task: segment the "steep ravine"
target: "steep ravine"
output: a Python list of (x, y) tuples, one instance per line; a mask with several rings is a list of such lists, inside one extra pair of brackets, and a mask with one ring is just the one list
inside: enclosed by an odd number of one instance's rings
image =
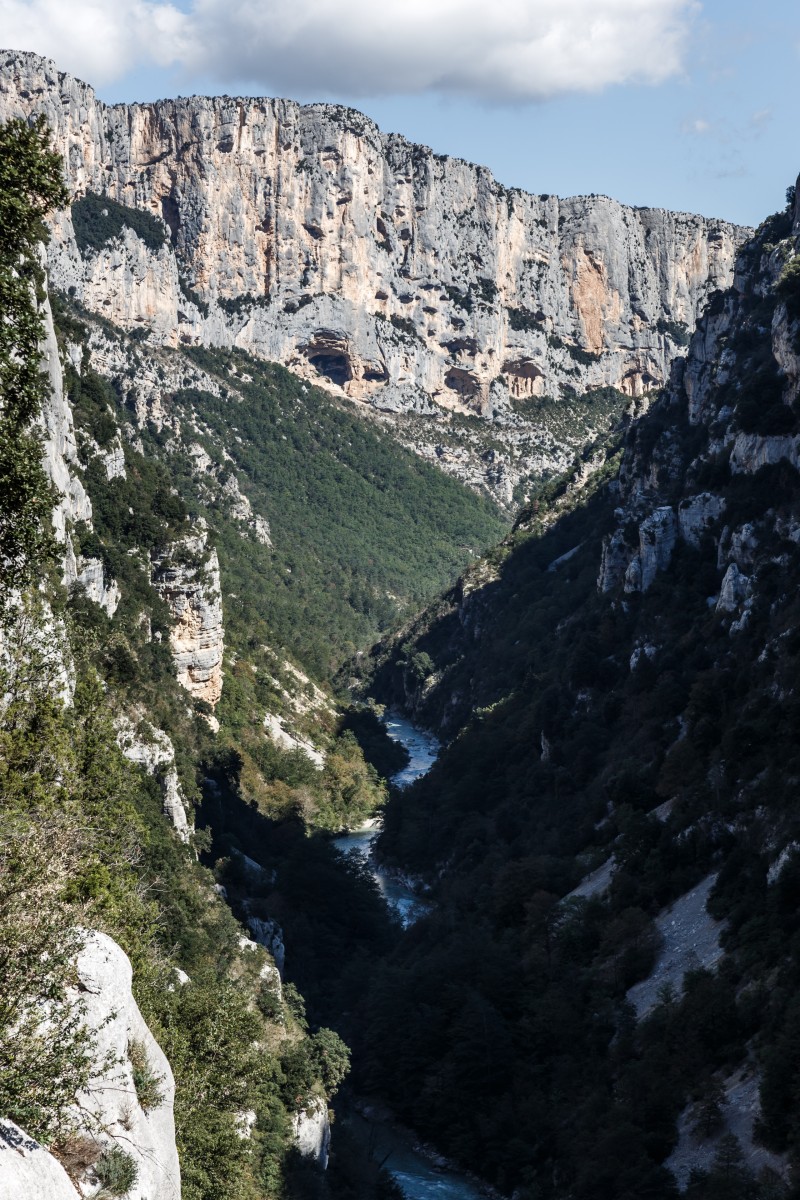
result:
[[(355, 853), (366, 861), (380, 890), (388, 905), (396, 910), (405, 924), (413, 922), (416, 913), (424, 910), (424, 900), (398, 872), (388, 872), (375, 857), (375, 842), (380, 833), (381, 823), (373, 818), (361, 828), (336, 837), (333, 844), (344, 854)], [(439, 749), (439, 741), (433, 734), (415, 727), (398, 713), (388, 712), (383, 719), (388, 735), (406, 750), (409, 762), (391, 778), (391, 783), (398, 788), (406, 787), (424, 776), (435, 762)]]
[[(348, 1124), (371, 1146), (371, 1154), (385, 1165), (386, 1169), (402, 1188), (407, 1200), (476, 1200), (486, 1193), (478, 1182), (458, 1173), (430, 1147), (423, 1147), (410, 1131), (399, 1128), (382, 1106), (362, 1102), (354, 1107), (347, 1115)], [(381, 826), (371, 821), (368, 827), (334, 838), (334, 846), (344, 854), (355, 854), (366, 861), (386, 903), (400, 915), (405, 926), (413, 923), (416, 914), (424, 911), (424, 900), (398, 874), (386, 871), (374, 857), (374, 842)], [(409, 756), (407, 764), (391, 778), (395, 787), (406, 787), (424, 776), (434, 763), (439, 750), (439, 742), (432, 734), (417, 728), (399, 714), (389, 712), (382, 718), (390, 737), (404, 747)]]
[[(383, 860), (423, 876), (432, 889), (432, 914), (375, 983), (368, 1049), (389, 1081), (389, 1102), (446, 1150), (524, 1196), (693, 1196), (793, 1196), (798, 1151), (795, 1040), (798, 960), (797, 657), (800, 646), (800, 432), (800, 209), (790, 188), (787, 209), (768, 218), (738, 255), (733, 286), (711, 304), (667, 387), (642, 417), (625, 423), (620, 471), (555, 513), (523, 510), (513, 535), (376, 655), (372, 692), (443, 734), (448, 743), (428, 776), (387, 810), (380, 847)], [(459, 1098), (468, 1087), (472, 1105), (466, 1115)], [(438, 1004), (423, 1010), (417, 999), (433, 995)]]
[[(685, 361), (663, 352), (664, 390), (626, 413), (614, 453), (585, 463), (565, 489), (522, 512), (511, 535), (414, 620), (355, 668), (376, 694), (443, 735), (441, 752), (422, 734), (389, 802), (365, 749), (376, 710), (333, 697), (333, 634), (313, 613), (368, 616), (339, 635), (341, 656), (355, 652), (361, 630), (391, 627), (397, 593), (386, 575), (342, 571), (347, 600), (336, 594), (331, 568), (395, 554), (408, 526), (420, 563), (454, 548), (469, 562), (472, 537), (433, 542), (421, 489), (458, 508), (457, 484), (391, 453), (337, 406), (259, 359), (159, 346), (159, 310), (150, 345), (57, 300), (41, 305), (50, 394), (42, 418), (60, 560), (34, 580), (27, 645), (3, 640), (1, 666), (48, 660), (0, 730), (12, 812), (36, 841), (18, 898), (69, 899), (64, 976), (109, 1053), (80, 1095), (78, 1133), (101, 1137), (72, 1168), (85, 1192), (128, 1137), (134, 1144), (131, 1200), (178, 1200), (177, 1156), (190, 1200), (245, 1194), (393, 1199), (380, 1159), (414, 1200), (474, 1200), (478, 1184), (430, 1165), (395, 1119), (515, 1200), (672, 1200), (687, 1181), (694, 1200), (789, 1200), (799, 1149), (800, 826), (797, 812), (800, 640), (800, 211), (789, 207), (738, 250), (732, 281), (700, 318)], [(99, 144), (132, 220), (154, 206), (163, 163), (194, 157), (190, 143), (133, 166), (186, 118), (183, 103), (123, 110), (129, 133), (76, 82), (55, 76), (20, 100), (49, 106), (60, 87), (87, 138), (59, 125), (79, 176)], [(166, 204), (161, 214), (173, 237), (155, 249), (129, 225), (69, 266), (95, 280), (118, 268), (121, 325), (192, 257), (179, 236), (192, 224)], [(607, 316), (607, 296), (590, 287), (591, 305), (564, 309), (580, 386), (618, 361), (587, 313), (647, 338), (671, 317)], [(230, 206), (243, 220), (216, 263), (222, 283), (248, 266), (249, 212), (239, 212), (250, 124), (223, 138), (215, 102), (185, 102), (215, 132), (207, 162), (242, 168)], [(12, 1125), (1, 1124), (0, 1165), (28, 1189), (38, 1167), (65, 1196), (63, 1173)], [(185, 280), (209, 291), (203, 320), (229, 331), (255, 303), (220, 308), (210, 280)], [(347, 1046), (354, 1047), (350, 1088), (392, 1107), (387, 1122), (368, 1107), (348, 1130)], [(385, 463), (401, 483), (381, 543), (368, 543), (386, 487)], [(383, 826), (361, 830), (355, 855), (336, 853), (337, 833), (378, 812)], [(496, 297), (479, 274), (462, 294), (488, 323)], [(307, 367), (340, 374), (340, 357), (327, 342)], [(352, 113), (323, 116), (368, 143)], [(325, 451), (329, 468), (312, 502), (311, 471)], [(59, 882), (61, 827), (74, 860)], [(711, 276), (705, 260), (692, 287), (698, 305)], [(69, 961), (70, 940), (83, 925), (92, 930)], [(385, 162), (396, 165), (392, 140), (377, 136)], [(319, 304), (348, 289), (340, 272)], [(402, 717), (390, 732), (409, 740), (415, 731)], [(673, 236), (658, 252), (681, 258)]]

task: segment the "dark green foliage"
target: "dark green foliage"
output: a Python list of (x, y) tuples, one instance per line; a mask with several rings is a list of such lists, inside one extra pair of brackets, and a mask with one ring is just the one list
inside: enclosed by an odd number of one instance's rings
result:
[(444, 285), (443, 288), (445, 295), (455, 307), (459, 308), (468, 313), (472, 311), (474, 303), (472, 295), (469, 291), (465, 293), (451, 285)]
[(342, 722), (342, 729), (351, 731), (355, 736), (367, 762), (371, 764), (382, 778), (388, 779), (406, 766), (409, 760), (408, 752), (400, 743), (389, 737), (385, 726), (372, 708), (365, 706), (348, 708)]
[(163, 1103), (162, 1080), (153, 1070), (148, 1058), (145, 1044), (141, 1040), (133, 1039), (128, 1043), (128, 1057), (131, 1064), (133, 1081), (138, 1101), (143, 1111), (148, 1112), (159, 1107)]
[(669, 336), (674, 343), (682, 347), (688, 346), (691, 339), (691, 334), (686, 324), (682, 322), (661, 317), (657, 320), (656, 325), (658, 331)]
[[(370, 1087), (382, 1081), (401, 1116), (504, 1190), (539, 1197), (672, 1197), (676, 1189), (663, 1164), (676, 1143), (678, 1116), (688, 1107), (700, 1137), (724, 1135), (727, 1113), (720, 1087), (753, 1055), (762, 1069), (760, 1139), (793, 1159), (800, 1147), (800, 1024), (796, 999), (800, 985), (800, 870), (793, 856), (772, 885), (766, 873), (778, 850), (800, 836), (794, 805), (798, 708), (794, 694), (800, 649), (799, 552), (780, 532), (800, 517), (799, 474), (787, 463), (732, 475), (724, 451), (705, 461), (708, 431), (688, 426), (684, 399), (663, 398), (625, 433), (627, 478), (658, 480), (660, 504), (673, 504), (709, 485), (725, 500), (724, 522), (734, 529), (749, 521), (759, 529), (748, 623), (737, 633), (713, 607), (723, 571), (716, 556), (722, 518), (696, 550), (680, 543), (645, 595), (597, 595), (597, 565), (618, 493), (588, 490), (554, 523), (553, 513), (569, 494), (565, 481), (551, 481), (525, 513), (505, 545), (378, 656), (372, 684), (382, 702), (411, 705), (420, 722), (452, 737), (429, 776), (390, 800), (378, 849), (387, 862), (421, 874), (432, 890), (433, 906), (376, 974), (355, 1053)], [(638, 1025), (625, 1002), (626, 990), (649, 973), (660, 947), (654, 916), (716, 872), (708, 911), (724, 924), (725, 957), (716, 971), (691, 970)], [(737, 424), (757, 432), (794, 431), (795, 414), (782, 404), (783, 382), (772, 356), (770, 325), (775, 301), (728, 295), (716, 307), (738, 314), (728, 336), (737, 367), (711, 401), (736, 407)], [(692, 1174), (689, 1196), (787, 1196), (782, 1181), (750, 1171), (734, 1143), (723, 1136), (713, 1169)], [(565, 899), (581, 877), (613, 855), (615, 869), (605, 896)], [(637, 520), (621, 531), (631, 549), (640, 542)], [(415, 691), (419, 662), (431, 683)], [(649, 642), (655, 647), (653, 661), (635, 650)]]
[(771, 215), (757, 228), (756, 235), (763, 243), (772, 245), (790, 236), (793, 223), (794, 195), (790, 195), (791, 188), (787, 192), (787, 208)]
[(118, 430), (114, 409), (117, 398), (109, 384), (91, 370), (84, 370), (80, 375), (70, 363), (64, 370), (64, 386), (73, 409), (76, 422), (101, 448), (107, 448)]
[(110, 241), (120, 236), (126, 226), (131, 229), (153, 253), (158, 253), (167, 240), (167, 234), (163, 222), (152, 214), (120, 203), (105, 195), (87, 192), (83, 198), (72, 204), (72, 216), (77, 244), (82, 254), (92, 250), (99, 250)]
[[(264, 641), (285, 645), (316, 675), (331, 675), (347, 656), (444, 585), (472, 555), (487, 547), (504, 529), (495, 507), (373, 430), (317, 388), (302, 391), (299, 382), (285, 370), (239, 355), (197, 350), (193, 356), (242, 391), (242, 401), (236, 403), (191, 390), (180, 393), (176, 401), (192, 411), (228, 446), (250, 487), (256, 492), (273, 529), (274, 550), (252, 544), (243, 556), (239, 531), (233, 524), (218, 523), (218, 540), (226, 590), (240, 598), (228, 605), (227, 620), (243, 641), (255, 637), (254, 609), (263, 615)], [(247, 371), (253, 382), (245, 383), (227, 370), (230, 365)], [(233, 424), (242, 442), (229, 436)]]
[(534, 313), (527, 309), (520, 307), (507, 307), (510, 328), (516, 331), (527, 331), (534, 332), (543, 331), (545, 317), (544, 313)]
[(784, 381), (773, 367), (762, 369), (746, 379), (739, 391), (736, 406), (737, 422), (742, 430), (767, 436), (793, 432), (798, 420), (792, 408), (782, 402)]
[(418, 333), (414, 322), (407, 318), (392, 314), (390, 317), (390, 321), (393, 327), (404, 333), (408, 336), (414, 338), (418, 338)]
[(790, 259), (783, 270), (776, 286), (776, 292), (785, 304), (790, 318), (794, 320), (800, 317), (800, 254)]
[(220, 307), (229, 315), (238, 315), (249, 312), (252, 308), (268, 303), (266, 298), (255, 295), (251, 293), (244, 293), (234, 297), (226, 297), (220, 298), (218, 302)]
[(492, 279), (481, 277), (477, 283), (477, 291), (480, 298), (485, 304), (491, 304), (496, 300), (499, 290), (496, 283)]
[[(48, 1139), (69, 1131), (72, 1099), (88, 1080), (92, 1040), (66, 990), (73, 980), (73, 960), (82, 942), (78, 927), (111, 927), (139, 964), (153, 934), (155, 911), (138, 891), (138, 880), (132, 866), (145, 829), (136, 810), (136, 773), (126, 763), (116, 745), (112, 723), (96, 676), (80, 679), (72, 707), (66, 710), (58, 698), (57, 660), (35, 640), (42, 609), (33, 603), (3, 629), (8, 657), (0, 682), (7, 702), (0, 719), (0, 814), (3, 828), (0, 903), (2, 914), (0, 953), (4, 983), (0, 1015), (0, 1096), (4, 1110), (33, 1135)], [(42, 1011), (46, 1011), (50, 1036), (45, 1036)]]
[(50, 150), (50, 134), (43, 116), (30, 126), (18, 119), (0, 126), (0, 310), (3, 319), (0, 323), (0, 609), (5, 603), (11, 590), (27, 583), (51, 549), (52, 539), (48, 518), (53, 499), (42, 464), (41, 442), (31, 427), (49, 390), (49, 381), (42, 371), (39, 350), (45, 328), (39, 305), (43, 300), (43, 273), (37, 258), (37, 246), (49, 238), (42, 219), (52, 208), (64, 205), (68, 197), (62, 181), (60, 157)]
[(548, 345), (555, 349), (564, 349), (574, 360), (582, 365), (589, 365), (598, 361), (601, 355), (597, 353), (585, 350), (571, 342), (565, 342), (560, 336), (553, 334), (548, 334), (547, 339)]

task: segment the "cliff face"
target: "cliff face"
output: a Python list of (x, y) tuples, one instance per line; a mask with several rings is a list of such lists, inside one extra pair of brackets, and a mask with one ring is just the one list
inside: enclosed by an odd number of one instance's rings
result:
[[(800, 214), (788, 210), (769, 218), (737, 253), (730, 287), (717, 295), (698, 322), (685, 357), (673, 362), (668, 382), (655, 405), (621, 425), (619, 472), (605, 496), (613, 511), (598, 547), (597, 589), (606, 604), (627, 611), (689, 555), (696, 554), (708, 570), (706, 603), (734, 637), (743, 632), (761, 602), (759, 581), (800, 541), (800, 524), (789, 508), (800, 464), (798, 385), (800, 378), (800, 302), (792, 289), (800, 242)], [(447, 654), (437, 647), (444, 669), (436, 658), (423, 688), (411, 686), (408, 656), (397, 661), (391, 696), (424, 722), (452, 732), (474, 707), (494, 700), (502, 685), (488, 655), (482, 680), (464, 666), (481, 653), (479, 644), (507, 601), (502, 584), (503, 572), (486, 563), (474, 565), (440, 606), (438, 615), (448, 614)], [(518, 521), (522, 536), (556, 523), (558, 503), (548, 515), (526, 509)], [(548, 573), (557, 572), (597, 536), (597, 526), (548, 564)], [(426, 652), (437, 613), (431, 613), (417, 624), (412, 640)], [(654, 653), (655, 635), (625, 649), (634, 666)], [(587, 481), (577, 476), (572, 480), (574, 496)]]
[[(732, 286), (700, 321), (686, 360), (675, 364), (670, 384), (660, 406), (666, 426), (653, 443), (646, 426), (632, 428), (620, 475), (620, 505), (616, 511), (618, 528), (605, 541), (597, 587), (609, 593), (623, 580), (625, 592), (647, 591), (661, 571), (667, 570), (680, 539), (695, 550), (710, 545), (722, 576), (716, 603), (717, 612), (738, 613), (744, 621), (753, 596), (749, 577), (757, 561), (764, 566), (759, 548), (773, 539), (777, 531), (774, 510), (768, 510), (757, 520), (726, 519), (734, 486), (741, 492), (749, 486), (742, 476), (755, 476), (765, 468), (800, 468), (800, 435), (796, 431), (796, 404), (800, 366), (800, 315), (791, 299), (783, 298), (782, 274), (796, 253), (800, 223), (785, 216), (782, 229), (767, 229), (740, 252)], [(791, 521), (779, 532), (796, 541), (798, 532)], [(638, 525), (638, 535), (633, 544), (623, 528)], [(692, 441), (698, 443), (699, 452), (692, 456)]]
[[(798, 1025), (782, 984), (795, 975), (798, 958), (796, 797), (800, 646), (800, 221), (788, 210), (768, 218), (738, 255), (733, 285), (713, 301), (657, 401), (620, 427), (618, 442), (590, 481), (527, 509), (508, 541), (379, 654), (372, 691), (448, 737), (433, 771), (388, 808), (378, 851), (384, 861), (424, 875), (443, 933), (398, 950), (385, 994), (410, 972), (414, 983), (367, 1038), (374, 1054), (423, 988), (435, 988), (489, 910), (503, 978), (525, 998), (523, 1029), (509, 1021), (504, 1093), (542, 1095), (540, 1111), (516, 1130), (533, 1194), (564, 1172), (555, 1194), (594, 1198), (601, 1179), (607, 1194), (678, 1195), (678, 1188), (727, 1195), (725, 1154), (735, 1148), (742, 1179), (760, 1177), (785, 1196), (797, 1146), (797, 1098), (785, 1060)], [(440, 1123), (442, 1149), (459, 1146), (501, 1188), (515, 1151), (505, 1142), (494, 1176), (486, 1170), (503, 1120), (492, 1115), (500, 1097), (474, 1075), (471, 1097), (492, 1133), (476, 1132), (474, 1151), (452, 1131), (462, 1110), (458, 1087), (413, 1120)], [(433, 1071), (452, 1080), (465, 1049), (430, 1051), (429, 1024), (402, 1027), (402, 1053), (421, 1063), (389, 1096), (402, 1114), (406, 1095), (417, 1101)], [(679, 1066), (694, 1021), (709, 1022), (711, 988), (727, 994), (731, 1014), (743, 995), (760, 996), (752, 1021), (738, 1025), (738, 1045), (725, 1060), (700, 1036)], [(595, 1087), (588, 1041), (576, 1048), (576, 1032), (594, 1027), (603, 989), (632, 1003), (639, 1021), (610, 1019), (597, 1045)], [(578, 975), (587, 982), (583, 1013), (559, 1033), (550, 1017), (573, 1004)], [(482, 966), (465, 952), (459, 984), (466, 995)], [(503, 1028), (491, 989), (478, 984), (479, 1004)], [(466, 1029), (477, 1000), (472, 992), (455, 1019)], [(565, 1093), (562, 1072), (567, 1062), (581, 1082)], [(654, 1149), (655, 1111), (664, 1116), (664, 1140)], [(621, 960), (642, 950), (650, 947), (627, 976)], [(609, 1167), (609, 1145), (624, 1146), (618, 1165)], [(713, 1119), (702, 1125), (704, 1097), (713, 1099)], [(576, 1136), (586, 1156), (574, 1178)], [(391, 1078), (395, 1045), (383, 1061)], [(715, 1092), (701, 1091), (711, 1071)]]
[(43, 112), (54, 129), (76, 199), (91, 190), (164, 219), (170, 236), (166, 246), (151, 250), (131, 231), (81, 256), (68, 212), (58, 218), (49, 253), (52, 279), (93, 309), (129, 328), (148, 328), (161, 343), (235, 344), (331, 385), (386, 412), (474, 412), (498, 423), (527, 426), (518, 407), (532, 398), (608, 385), (635, 396), (664, 381), (709, 293), (730, 283), (734, 255), (746, 232), (723, 221), (658, 210), (636, 210), (596, 195), (565, 200), (504, 189), (487, 170), (384, 133), (359, 112), (333, 105), (302, 105), (282, 100), (191, 97), (148, 105), (105, 106), (87, 86), (36, 55), (7, 52), (0, 63), (0, 118)]
[(170, 631), (170, 643), (179, 683), (195, 698), (214, 706), (219, 701), (222, 690), (222, 666), (224, 643), (224, 632), (217, 550), (207, 548), (207, 530), (204, 523), (198, 526), (197, 532), (171, 545), (165, 553), (155, 556), (153, 567), (153, 585), (168, 605), (174, 621)]
[(79, 1200), (79, 1195), (62, 1165), (49, 1152), (46, 1148), (28, 1135), (9, 1119), (0, 1118), (0, 1181), (15, 1200)]
[[(88, 935), (76, 965), (84, 1021), (95, 1033), (96, 1072), (87, 1089), (79, 1098), (81, 1117), (88, 1129), (103, 1129), (102, 1145), (120, 1142), (137, 1164), (137, 1179), (127, 1194), (131, 1200), (180, 1200), (181, 1190), (173, 1111), (175, 1086), (171, 1066), (146, 1024), (132, 994), (132, 967), (126, 955), (109, 936), (92, 930)], [(158, 1102), (145, 1110), (137, 1094), (134, 1046), (158, 1081)]]

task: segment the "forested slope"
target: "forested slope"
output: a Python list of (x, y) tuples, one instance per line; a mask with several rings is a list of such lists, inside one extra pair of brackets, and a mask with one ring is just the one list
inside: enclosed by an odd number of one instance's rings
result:
[(669, 1197), (679, 1182), (695, 1197), (793, 1195), (800, 1094), (797, 1090), (798, 878), (797, 652), (800, 648), (800, 465), (798, 226), (792, 188), (788, 209), (766, 221), (739, 254), (734, 288), (714, 296), (668, 389), (620, 432), (625, 451), (617, 478), (572, 491), (521, 514), (515, 533), (441, 601), (376, 653), (372, 686), (451, 740), (430, 775), (390, 803), (380, 845), (384, 857), (427, 880), (434, 906), (379, 975), (365, 1012), (365, 1051), (374, 1079), (386, 1080), (399, 1112), (465, 1162), (525, 1197)]

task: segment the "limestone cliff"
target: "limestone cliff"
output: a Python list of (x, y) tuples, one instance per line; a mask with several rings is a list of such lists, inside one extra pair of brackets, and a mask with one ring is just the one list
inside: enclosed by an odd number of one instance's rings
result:
[(387, 411), (434, 415), (446, 410), (477, 414), (518, 432), (538, 425), (519, 408), (536, 397), (569, 395), (606, 384), (635, 395), (663, 382), (710, 292), (730, 284), (735, 252), (746, 232), (723, 221), (650, 209), (632, 209), (600, 195), (562, 200), (503, 188), (487, 170), (382, 132), (364, 115), (341, 106), (277, 100), (191, 97), (145, 105), (104, 105), (90, 88), (34, 54), (7, 52), (0, 56), (0, 118), (43, 112), (52, 126), (76, 200), (91, 190), (164, 219), (170, 239), (156, 251), (129, 229), (107, 244), (79, 252), (69, 212), (56, 219), (49, 255), (53, 281), (90, 307), (129, 329), (147, 329), (160, 343), (236, 344)]
[(182, 842), (187, 843), (194, 828), (187, 817), (187, 803), (183, 794), (175, 761), (175, 750), (172, 740), (164, 731), (153, 726), (140, 713), (137, 725), (124, 712), (116, 719), (117, 742), (126, 758), (140, 766), (158, 781), (162, 791), (162, 805), (164, 814), (173, 826)]
[[(730, 627), (735, 634), (745, 621), (752, 592), (750, 576), (760, 545), (776, 532), (773, 512), (760, 522), (724, 521), (729, 501), (723, 493), (730, 480), (782, 465), (800, 469), (800, 434), (795, 432), (797, 383), (800, 373), (799, 318), (796, 305), (781, 298), (781, 276), (797, 254), (800, 221), (788, 213), (767, 222), (738, 256), (733, 284), (699, 322), (686, 359), (674, 365), (668, 389), (660, 403), (665, 427), (654, 440), (633, 426), (620, 473), (620, 505), (617, 510), (618, 528), (605, 539), (597, 586), (604, 592), (613, 591), (623, 580), (625, 592), (647, 591), (659, 572), (668, 568), (679, 539), (697, 550), (707, 537), (713, 541), (720, 578), (718, 595), (709, 598), (719, 613), (739, 614)], [(794, 542), (800, 533), (792, 524), (780, 532)], [(694, 438), (703, 449), (694, 458), (686, 451)], [(694, 482), (706, 478), (717, 480), (714, 491)], [(638, 525), (635, 540), (628, 532)]]
[(14, 1200), (79, 1200), (79, 1195), (61, 1163), (43, 1146), (8, 1119), (0, 1118), (0, 1194)]
[(170, 643), (179, 681), (193, 697), (214, 706), (221, 697), (224, 637), (218, 556), (216, 550), (207, 546), (207, 527), (202, 520), (197, 520), (194, 532), (155, 556), (153, 562), (153, 585), (169, 606), (174, 622), (170, 632)]
[[(103, 1145), (119, 1142), (133, 1158), (138, 1168), (136, 1182), (127, 1194), (130, 1200), (180, 1200), (180, 1175), (173, 1117), (174, 1081), (170, 1065), (143, 1019), (131, 991), (132, 973), (130, 961), (118, 945), (104, 933), (89, 932), (77, 963), (78, 994), (83, 1007), (84, 1019), (96, 1035), (95, 1050), (96, 1072), (85, 1093), (79, 1097), (80, 1115), (87, 1131), (103, 1131), (97, 1135)], [(159, 1102), (144, 1110), (137, 1095), (133, 1063), (134, 1046), (158, 1082)]]
[[(111, 1195), (100, 1186), (103, 1155), (122, 1150), (135, 1168), (135, 1180), (124, 1194), (131, 1200), (180, 1200), (181, 1184), (173, 1115), (174, 1083), (169, 1063), (146, 1025), (131, 991), (132, 971), (128, 958), (112, 939), (101, 932), (87, 931), (75, 965), (74, 1005), (79, 1020), (93, 1033), (92, 1074), (85, 1090), (76, 1096), (73, 1117), (75, 1140), (89, 1149), (80, 1165), (73, 1161), (73, 1176), (81, 1189), (77, 1191), (60, 1162), (9, 1120), (0, 1119), (0, 1196), (13, 1200), (71, 1200), (81, 1195)], [(157, 1085), (144, 1108), (136, 1087), (137, 1072), (143, 1063)]]
[(64, 389), (62, 369), (49, 299), (45, 298), (42, 308), (45, 335), (42, 350), (43, 366), (47, 374), (50, 390), (42, 409), (41, 422), (43, 429), (44, 467), (56, 493), (56, 501), (52, 518), (56, 538), (63, 548), (63, 581), (68, 586), (79, 584), (91, 599), (112, 616), (120, 600), (120, 592), (115, 580), (106, 578), (100, 559), (85, 558), (76, 553), (72, 532), (75, 525), (81, 523), (92, 528), (92, 504), (82, 483), (72, 409)]

